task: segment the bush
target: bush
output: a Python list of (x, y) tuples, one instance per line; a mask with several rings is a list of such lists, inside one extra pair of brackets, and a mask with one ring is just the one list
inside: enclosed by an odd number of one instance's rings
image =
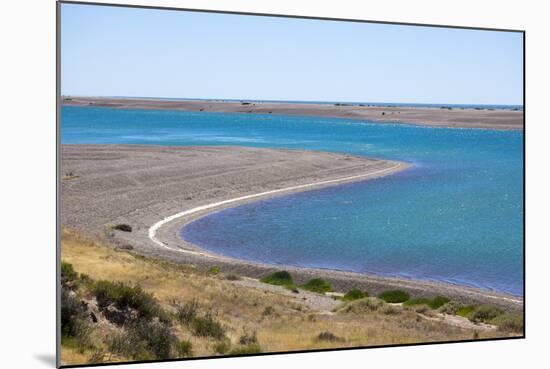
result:
[(287, 271), (277, 271), (268, 276), (265, 277), (260, 280), (261, 282), (270, 284), (275, 285), (283, 286), (291, 288), (294, 284), (292, 277)]
[(391, 303), (402, 303), (410, 299), (410, 295), (406, 292), (399, 290), (390, 290), (380, 293), (378, 297), (386, 302)]
[(214, 266), (210, 268), (209, 269), (209, 273), (212, 274), (216, 275), (220, 273), (220, 268), (218, 266)]
[(234, 274), (230, 274), (226, 275), (226, 280), (232, 281), (236, 281), (241, 279), (240, 277)]
[[(105, 313), (108, 306), (113, 305), (124, 313), (125, 310), (132, 309), (136, 310), (138, 314), (137, 318), (151, 319), (157, 316), (162, 317), (162, 313), (160, 307), (152, 295), (142, 290), (140, 286), (130, 287), (120, 282), (98, 281), (93, 285), (93, 291), (96, 296), (98, 306)], [(118, 324), (124, 324), (127, 319), (123, 317), (122, 321), (117, 321)]]
[(523, 333), (524, 329), (524, 322), (523, 315), (519, 314), (511, 313), (506, 313), (493, 318), (490, 323), (497, 326), (500, 331), (516, 333)]
[(323, 331), (325, 332), (322, 332), (316, 337), (318, 341), (335, 342), (340, 342), (344, 341), (344, 339), (335, 335), (332, 333), (328, 331)]
[(230, 355), (247, 355), (261, 353), (261, 348), (259, 344), (252, 344), (245, 346), (241, 346), (232, 350), (229, 354)]
[(447, 297), (441, 296), (436, 296), (436, 297), (432, 299), (430, 304), (428, 305), (433, 309), (437, 309), (439, 308), (450, 301)]
[(319, 278), (314, 278), (309, 281), (305, 284), (301, 286), (302, 288), (307, 290), (310, 291), (323, 294), (332, 290), (331, 286), (328, 282), (323, 279)]
[(132, 228), (130, 225), (126, 224), (117, 224), (112, 227), (112, 229), (121, 231), (126, 232), (132, 232)]
[(80, 345), (87, 345), (89, 342), (89, 335), (92, 329), (89, 319), (89, 316), (86, 307), (78, 299), (65, 289), (62, 289), (61, 294), (61, 335), (66, 339), (73, 339)]
[(62, 261), (61, 264), (61, 280), (62, 286), (66, 286), (74, 282), (78, 279), (78, 273), (74, 271), (72, 264)]
[(216, 321), (213, 317), (211, 312), (207, 312), (203, 317), (195, 317), (191, 322), (190, 327), (194, 335), (201, 337), (210, 337), (219, 340), (225, 338), (225, 330), (220, 323)]
[(225, 339), (224, 340), (217, 342), (214, 346), (214, 351), (219, 354), (223, 354), (227, 353), (230, 349), (231, 347), (231, 343), (229, 340)]
[(154, 358), (152, 354), (148, 351), (147, 344), (145, 341), (139, 338), (134, 335), (130, 336), (126, 331), (119, 332), (115, 331), (110, 334), (106, 337), (106, 342), (107, 346), (112, 353), (136, 360), (153, 360)]
[(176, 317), (179, 322), (185, 325), (189, 325), (196, 316), (198, 311), (199, 305), (197, 300), (193, 299), (182, 306), (177, 307)]
[(176, 337), (172, 334), (168, 324), (157, 321), (148, 321), (141, 319), (131, 324), (128, 329), (128, 335), (130, 338), (130, 342), (141, 342), (145, 343), (146, 350), (156, 359), (170, 359), (171, 347), (178, 342)]
[(149, 321), (142, 319), (133, 322), (127, 326), (126, 331), (120, 332), (113, 332), (107, 337), (106, 342), (111, 352), (136, 360), (149, 360), (158, 359), (160, 360), (172, 358), (173, 353), (179, 356), (181, 354), (186, 355), (191, 353), (191, 344), (185, 341), (181, 342), (172, 333), (168, 324), (158, 321)]
[(502, 310), (494, 306), (490, 305), (481, 305), (476, 308), (469, 317), (469, 319), (475, 322), (487, 322), (497, 317), (498, 316), (503, 314)]
[(257, 344), (258, 342), (256, 335), (256, 331), (251, 334), (244, 332), (246, 333), (239, 337), (239, 344), (244, 345), (246, 345)]
[(187, 341), (183, 340), (185, 341), (178, 341), (174, 343), (173, 348), (173, 357), (177, 358), (190, 357), (192, 356), (192, 346), (191, 342)]
[(456, 312), (456, 315), (461, 316), (467, 318), (472, 314), (475, 309), (475, 306), (471, 305), (461, 306)]
[(445, 314), (456, 315), (459, 310), (464, 307), (464, 305), (460, 303), (452, 301), (451, 301), (439, 307), (438, 311)]
[(343, 296), (343, 301), (351, 301), (368, 297), (368, 293), (361, 291), (357, 289), (352, 289)]
[(369, 297), (350, 302), (346, 304), (343, 308), (338, 311), (343, 312), (350, 312), (358, 314), (373, 312), (378, 310), (386, 304), (381, 300), (377, 298), (373, 297)]
[(408, 300), (404, 302), (404, 306), (426, 305), (432, 309), (437, 309), (439, 308), (450, 301), (448, 298), (441, 296), (436, 296), (436, 297), (429, 299), (431, 298), (416, 298)]
[(217, 339), (225, 339), (225, 330), (220, 323), (216, 321), (210, 311), (203, 316), (199, 316), (199, 305), (198, 300), (194, 299), (181, 306), (177, 306), (176, 319), (181, 323), (189, 327), (194, 335), (201, 337), (211, 337)]

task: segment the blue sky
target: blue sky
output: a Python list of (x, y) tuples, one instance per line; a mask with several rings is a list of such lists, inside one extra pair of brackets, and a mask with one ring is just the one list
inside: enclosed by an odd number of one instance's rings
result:
[(328, 101), (480, 104), (521, 104), (523, 89), (522, 33), (453, 29), (236, 15), (63, 4), (61, 41), (62, 59), (61, 89), (63, 95), (118, 96)]

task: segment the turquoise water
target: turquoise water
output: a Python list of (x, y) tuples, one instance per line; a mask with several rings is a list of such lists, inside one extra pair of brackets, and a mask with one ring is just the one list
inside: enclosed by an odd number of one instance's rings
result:
[(98, 108), (62, 107), (62, 143), (109, 143), (175, 145), (237, 145), (322, 150), (406, 161), (415, 165), (411, 169), (380, 179), (343, 185), (261, 201), (213, 213), (190, 224), (181, 231), (182, 237), (209, 250), (233, 257), (278, 264), (327, 268), (442, 281), (523, 295), (523, 132), (433, 128), (403, 125), (379, 124), (341, 119), (249, 114), (130, 110)]

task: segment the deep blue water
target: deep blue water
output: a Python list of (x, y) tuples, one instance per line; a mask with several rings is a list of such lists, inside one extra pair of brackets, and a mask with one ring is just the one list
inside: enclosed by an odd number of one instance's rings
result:
[(322, 150), (406, 161), (415, 165), (411, 169), (376, 180), (348, 184), (261, 201), (213, 213), (190, 224), (181, 231), (182, 237), (209, 250), (234, 257), (279, 264), (328, 268), (445, 281), (523, 295), (523, 132), (467, 129), (427, 128), (407, 125), (379, 124), (344, 119), (248, 114), (137, 110), (79, 107), (62, 107), (62, 143), (109, 143), (175, 145), (237, 145)]

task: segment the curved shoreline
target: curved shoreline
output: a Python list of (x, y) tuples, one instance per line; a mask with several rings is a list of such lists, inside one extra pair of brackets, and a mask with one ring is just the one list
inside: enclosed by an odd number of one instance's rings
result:
[[(379, 177), (407, 168), (409, 164), (325, 152), (237, 147), (181, 147), (122, 145), (62, 145), (62, 172), (73, 172), (77, 175), (62, 181), (61, 214), (63, 227), (104, 238), (115, 246), (129, 247), (142, 256), (195, 266), (205, 270), (215, 266), (224, 272), (255, 278), (259, 278), (282, 268), (291, 272), (299, 285), (316, 276), (328, 279), (336, 291), (346, 291), (357, 287), (375, 294), (387, 289), (403, 289), (415, 296), (443, 295), (465, 303), (491, 303), (512, 311), (523, 311), (523, 299), (508, 294), (439, 282), (390, 277), (335, 270), (273, 265), (213, 255), (179, 238), (179, 231), (183, 225), (211, 212), (257, 200), (307, 190)], [(132, 232), (110, 231), (109, 224), (132, 224)]]
[[(228, 271), (234, 271), (256, 279), (269, 272), (285, 269), (304, 281), (304, 275), (311, 277), (320, 276), (334, 282), (334, 278), (350, 279), (352, 285), (370, 285), (374, 282), (376, 286), (374, 291), (391, 288), (397, 288), (411, 291), (422, 296), (432, 296), (438, 294), (442, 294), (467, 303), (493, 303), (508, 310), (518, 311), (523, 309), (523, 297), (495, 291), (443, 281), (417, 279), (411, 278), (387, 276), (326, 268), (304, 267), (285, 264), (274, 264), (231, 257), (205, 250), (197, 245), (184, 240), (179, 235), (179, 231), (187, 225), (214, 212), (279, 195), (286, 195), (297, 192), (303, 187), (314, 189), (324, 187), (322, 183), (311, 183), (297, 188), (276, 190), (218, 202), (190, 209), (165, 218), (151, 226), (148, 233), (150, 240), (160, 247), (170, 251), (194, 256), (216, 262), (227, 263), (233, 266)], [(335, 186), (356, 181), (361, 181), (361, 177), (368, 177), (369, 173), (349, 178), (327, 181), (327, 186), (331, 184)], [(157, 238), (158, 231), (163, 232), (166, 242)], [(400, 165), (398, 163), (388, 175), (395, 173)], [(218, 264), (207, 264), (214, 266), (222, 266)], [(166, 225), (166, 229), (161, 228)]]
[[(293, 186), (285, 188), (267, 191), (216, 202), (209, 204), (200, 206), (174, 214), (159, 221), (149, 228), (148, 233), (150, 239), (156, 244), (166, 248), (166, 244), (156, 238), (156, 233), (163, 225), (179, 218), (208, 210), (210, 212), (216, 210), (221, 207), (232, 204), (237, 205), (246, 200), (258, 199), (263, 197), (295, 191), (304, 189), (332, 184), (340, 184), (344, 182), (352, 181), (367, 177), (377, 176), (387, 172), (395, 172), (401, 167), (406, 165), (398, 163), (391, 167), (368, 173), (347, 177), (324, 181)], [(222, 257), (215, 254), (182, 249), (178, 249), (177, 251), (192, 253), (205, 256), (214, 257)], [(208, 215), (204, 213), (202, 216)]]
[[(179, 231), (187, 225), (214, 212), (279, 195), (285, 195), (334, 185), (334, 186), (351, 182), (378, 178), (388, 172), (387, 176), (405, 168), (399, 169), (404, 163), (399, 163), (390, 168), (372, 173), (322, 182), (308, 184), (235, 198), (192, 208), (162, 219), (149, 228), (148, 233), (150, 240), (160, 247), (174, 252), (186, 254), (208, 259), (213, 262), (229, 263), (236, 267), (236, 272), (252, 277), (258, 278), (268, 272), (282, 269), (298, 274), (298, 278), (303, 274), (314, 276), (321, 274), (326, 278), (330, 280), (336, 276), (351, 279), (357, 282), (361, 279), (368, 280), (367, 284), (375, 281), (387, 288), (402, 288), (406, 290), (414, 290), (421, 295), (435, 295), (429, 291), (436, 291), (461, 300), (465, 297), (464, 302), (472, 302), (495, 303), (509, 310), (519, 310), (523, 308), (523, 297), (495, 291), (443, 281), (416, 279), (412, 278), (384, 276), (337, 269), (294, 266), (293, 265), (269, 263), (235, 258), (208, 251), (195, 244), (186, 241), (179, 236)], [(167, 241), (160, 240), (156, 235), (160, 230)], [(168, 225), (167, 229), (162, 229), (163, 225)]]

